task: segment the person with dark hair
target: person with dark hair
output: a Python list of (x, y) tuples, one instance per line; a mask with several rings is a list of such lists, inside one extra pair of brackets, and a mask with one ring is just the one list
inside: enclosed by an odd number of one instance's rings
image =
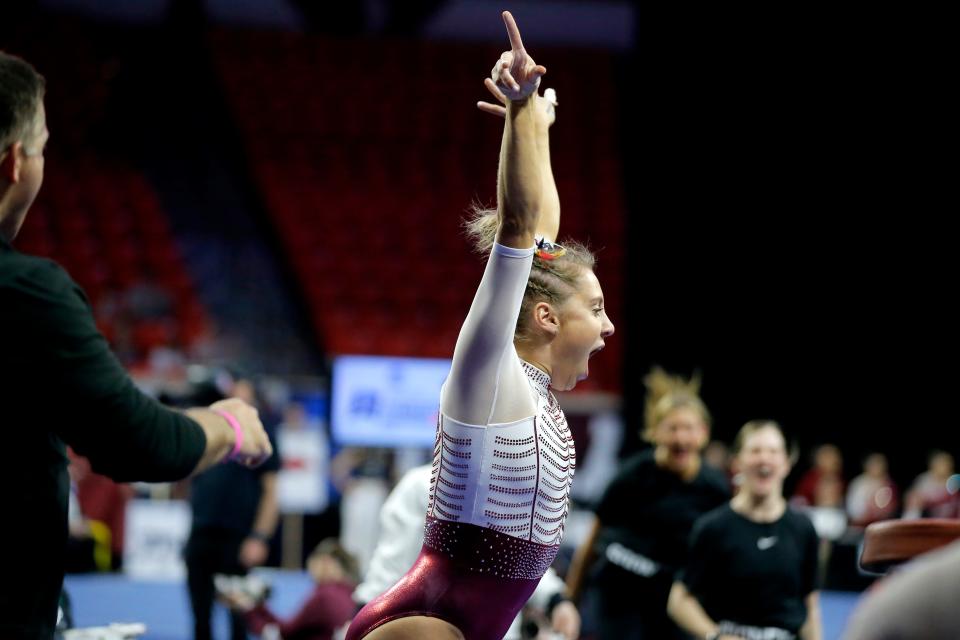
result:
[(350, 621), (355, 609), (351, 594), (359, 578), (358, 561), (335, 539), (329, 538), (319, 543), (307, 560), (307, 570), (315, 584), (313, 590), (294, 615), (284, 621), (279, 618), (266, 606), (264, 599), (256, 599), (242, 590), (222, 592), (218, 595), (232, 610), (242, 616), (251, 632), (260, 637), (278, 637), (284, 640), (331, 640), (337, 630)]
[(527, 54), (511, 14), (503, 13), (512, 49), (501, 55), (485, 85), (506, 107), (489, 104), (482, 109), (506, 115), (499, 169), (497, 213), (478, 215), (471, 229), (488, 256), (486, 269), (455, 347), (451, 369), (442, 391), (423, 547), (412, 568), (392, 587), (366, 605), (355, 617), (346, 640), (382, 640), (408, 638), (500, 640), (559, 552), (568, 508), (569, 490), (575, 466), (574, 444), (566, 420), (551, 389), (569, 390), (588, 375), (590, 357), (604, 347), (615, 328), (605, 313), (603, 292), (593, 269), (594, 257), (580, 245), (554, 243), (559, 226), (559, 201), (549, 162), (549, 130), (556, 104), (539, 94), (540, 77), (547, 71)]
[(805, 515), (789, 508), (783, 494), (783, 482), (791, 468), (783, 431), (776, 422), (759, 420), (747, 423), (740, 431), (734, 443), (735, 465), (742, 480), (738, 493), (729, 503), (706, 514), (695, 523), (690, 539), (689, 560), (670, 591), (668, 612), (680, 626), (695, 637), (711, 640), (822, 640), (822, 628), (819, 609), (818, 572), (818, 537), (813, 525)]
[(576, 600), (587, 581), (594, 600), (598, 640), (667, 640), (683, 636), (666, 614), (667, 599), (676, 573), (685, 563), (687, 556), (686, 540), (696, 519), (729, 499), (729, 485), (724, 473), (703, 463), (701, 452), (709, 440), (710, 415), (699, 395), (700, 377), (688, 380), (655, 367), (645, 379), (647, 391), (643, 437), (654, 446), (624, 460), (595, 509), (596, 517), (593, 529), (578, 549), (567, 577), (569, 595)]
[(180, 412), (167, 409), (137, 389), (97, 330), (86, 295), (57, 263), (19, 253), (11, 246), (43, 182), (44, 148), (49, 137), (43, 101), (45, 81), (29, 63), (0, 51), (0, 334), (4, 341), (0, 354), (0, 393), (7, 457), (0, 469), (0, 484), (18, 489), (10, 493), (4, 508), (10, 519), (0, 530), (0, 547), (10, 550), (0, 589), (0, 639), (49, 639), (54, 633), (65, 562), (69, 487), (66, 445), (90, 460), (93, 470), (118, 481), (172, 481), (194, 474), (228, 458), (255, 467), (273, 451), (255, 410), (240, 399), (228, 399), (209, 406)]

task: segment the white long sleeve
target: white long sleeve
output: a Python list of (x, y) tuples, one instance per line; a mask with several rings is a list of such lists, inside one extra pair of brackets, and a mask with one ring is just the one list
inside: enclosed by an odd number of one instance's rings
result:
[(535, 414), (536, 398), (532, 395), (513, 343), (519, 313), (533, 261), (534, 248), (519, 250), (495, 244), (490, 254), (484, 274), (457, 341), (450, 372), (441, 395), (441, 410), (443, 414), (463, 424), (480, 426), (517, 421)]

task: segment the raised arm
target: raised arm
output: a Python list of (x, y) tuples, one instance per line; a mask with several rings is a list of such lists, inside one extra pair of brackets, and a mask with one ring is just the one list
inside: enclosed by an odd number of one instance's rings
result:
[(505, 121), (498, 176), (498, 204), (499, 226), (496, 242), (511, 248), (526, 249), (533, 246), (543, 203), (540, 152), (537, 142), (538, 133), (536, 103), (540, 78), (546, 71), (545, 67), (536, 64), (524, 48), (518, 28), (511, 14), (505, 11), (503, 15), (512, 50), (503, 53), (492, 71), (491, 81), (507, 100)]
[[(490, 254), (485, 272), (457, 342), (450, 373), (445, 384), (440, 406), (444, 415), (466, 424), (485, 425), (493, 421), (508, 421), (529, 415), (535, 408), (533, 401), (518, 380), (526, 380), (517, 359), (507, 357), (513, 348), (513, 338), (532, 262), (535, 236), (543, 204), (541, 170), (537, 140), (537, 115), (535, 98), (540, 76), (547, 70), (536, 64), (524, 49), (516, 23), (507, 11), (503, 15), (512, 49), (504, 53), (494, 66), (491, 81), (506, 101), (504, 129), (498, 171), (498, 206), (496, 244)], [(516, 402), (507, 402), (511, 394), (521, 394)], [(497, 410), (508, 406), (504, 414)]]
[[(549, 141), (549, 130), (556, 120), (557, 94), (553, 89), (547, 88), (542, 96), (536, 93), (529, 98), (535, 108), (535, 135), (538, 165), (540, 174), (541, 189), (540, 198), (541, 202), (536, 235), (556, 242), (559, 233), (560, 215), (560, 201), (552, 170)], [(480, 110), (501, 117), (506, 117), (508, 100), (491, 77), (484, 80), (485, 86), (500, 104), (479, 101), (477, 105)]]
[(558, 239), (560, 221), (560, 200), (552, 169), (549, 141), (549, 129), (555, 120), (557, 102), (556, 91), (548, 88), (542, 96), (537, 96), (538, 110), (544, 114), (537, 120), (537, 145), (541, 177), (541, 211), (536, 232), (538, 237), (542, 237), (550, 241), (554, 241)]

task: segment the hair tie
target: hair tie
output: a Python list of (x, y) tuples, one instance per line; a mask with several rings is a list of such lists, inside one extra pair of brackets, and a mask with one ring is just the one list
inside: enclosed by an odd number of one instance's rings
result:
[(537, 238), (535, 245), (535, 255), (545, 261), (551, 261), (565, 254), (566, 250), (564, 247), (556, 243), (550, 241), (545, 238)]

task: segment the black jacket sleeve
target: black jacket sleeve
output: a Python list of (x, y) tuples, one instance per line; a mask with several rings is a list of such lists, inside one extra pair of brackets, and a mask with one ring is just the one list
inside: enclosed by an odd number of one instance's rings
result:
[(26, 390), (32, 381), (26, 380), (24, 401), (36, 403), (35, 412), (47, 427), (78, 452), (90, 459), (94, 470), (119, 481), (166, 481), (180, 479), (191, 472), (204, 452), (206, 441), (202, 428), (184, 415), (166, 408), (137, 389), (109, 348), (105, 339), (96, 328), (92, 312), (82, 291), (58, 265), (45, 260), (36, 260), (31, 268), (23, 271), (5, 296), (18, 340), (29, 347), (19, 351), (24, 370), (40, 377), (32, 384), (45, 390), (43, 397)]

